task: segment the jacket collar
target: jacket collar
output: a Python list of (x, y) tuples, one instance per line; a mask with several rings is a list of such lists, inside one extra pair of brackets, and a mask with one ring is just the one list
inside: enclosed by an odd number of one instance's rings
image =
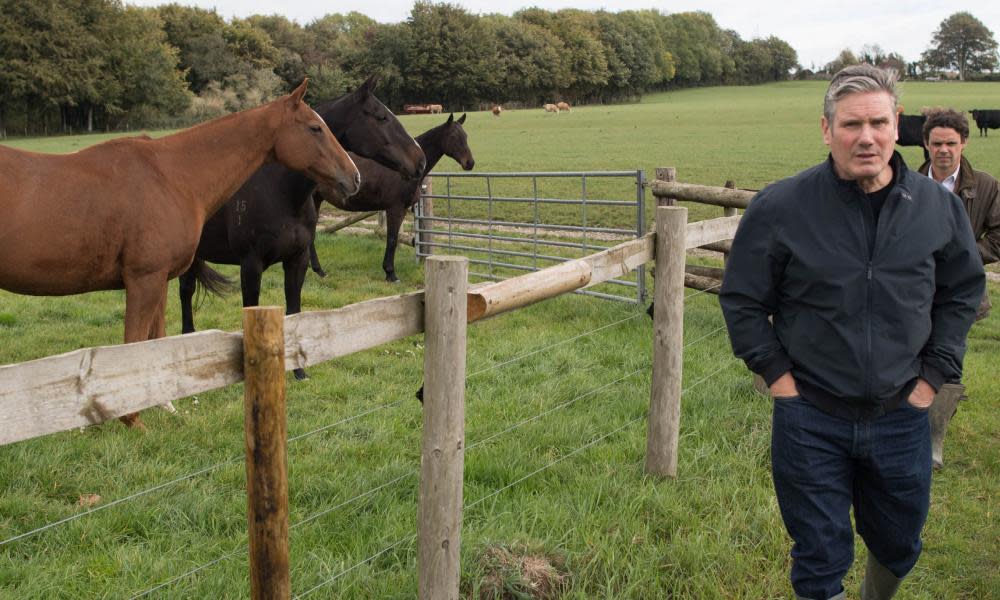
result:
[[(909, 171), (901, 155), (898, 151), (894, 151), (889, 161), (889, 165), (893, 172), (893, 177), (892, 182), (896, 188), (891, 194), (895, 196), (897, 189), (904, 199), (912, 199), (912, 197), (905, 183), (906, 178)], [(826, 169), (831, 177), (835, 180), (840, 187), (864, 194), (861, 189), (855, 181), (840, 178), (836, 171), (831, 153), (829, 154), (826, 163)], [(852, 200), (856, 195), (841, 195), (842, 200), (846, 202)]]
[[(960, 165), (959, 176), (954, 189), (954, 193), (961, 197), (975, 196), (975, 187), (976, 173), (967, 158), (963, 155), (960, 161)], [(922, 175), (928, 176), (930, 168), (930, 161), (925, 161), (917, 171)]]

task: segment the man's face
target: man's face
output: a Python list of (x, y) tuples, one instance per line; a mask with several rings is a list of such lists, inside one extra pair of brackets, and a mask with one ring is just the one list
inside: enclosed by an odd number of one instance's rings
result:
[(930, 156), (934, 173), (942, 178), (948, 177), (957, 169), (960, 163), (962, 154), (967, 141), (962, 139), (958, 132), (951, 128), (941, 127), (935, 127), (929, 132), (926, 146)]
[(856, 181), (867, 191), (882, 188), (892, 180), (892, 170), (888, 166), (897, 137), (896, 116), (892, 99), (888, 92), (852, 93), (836, 103), (832, 124), (825, 117), (821, 120), (824, 142), (829, 146), (836, 172), (841, 178)]

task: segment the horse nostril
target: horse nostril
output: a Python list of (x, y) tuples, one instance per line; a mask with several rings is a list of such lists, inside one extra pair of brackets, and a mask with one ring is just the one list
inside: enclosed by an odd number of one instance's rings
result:
[(354, 183), (356, 188), (359, 188), (361, 184), (361, 177), (360, 172), (356, 172), (354, 176)]

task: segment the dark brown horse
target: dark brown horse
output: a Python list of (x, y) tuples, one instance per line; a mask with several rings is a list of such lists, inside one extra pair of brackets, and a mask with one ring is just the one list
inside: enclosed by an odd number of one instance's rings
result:
[[(124, 337), (125, 343), (164, 337), (167, 281), (187, 270), (193, 259), (203, 225), (262, 164), (271, 159), (350, 194), (359, 188), (359, 172), (321, 118), (302, 100), (306, 90), (305, 81), (293, 93), (257, 108), (217, 119), (160, 139), (132, 138), (114, 140), (67, 155), (43, 155), (0, 146), (0, 244), (5, 258), (0, 261), (0, 288), (28, 295), (67, 295), (99, 290), (126, 289)], [(142, 425), (136, 414), (121, 418), (128, 424)]]
[[(301, 311), (301, 291), (317, 220), (316, 209), (310, 197), (318, 182), (277, 165), (268, 165), (253, 174), (220, 211), (206, 223), (201, 236), (194, 265), (179, 278), (183, 333), (194, 331), (192, 300), (198, 282), (207, 283), (212, 272), (204, 262), (239, 265), (243, 306), (258, 305), (262, 274), (270, 265), (281, 262), (283, 267), (287, 315)], [(423, 172), (426, 162), (424, 153), (398, 120), (373, 94), (375, 79), (371, 78), (357, 90), (339, 99), (319, 106), (317, 111), (344, 146), (358, 155), (372, 158), (389, 171), (401, 177), (415, 177)], [(304, 371), (295, 370), (296, 378), (304, 378)]]
[[(314, 197), (317, 212), (322, 201), (326, 200), (342, 210), (361, 212), (384, 210), (386, 214), (386, 248), (382, 265), (388, 282), (398, 282), (394, 267), (394, 258), (398, 242), (398, 233), (406, 213), (419, 199), (420, 183), (444, 155), (451, 157), (466, 171), (471, 170), (475, 163), (462, 125), (467, 117), (464, 113), (457, 121), (451, 114), (446, 122), (419, 135), (416, 139), (426, 156), (426, 167), (418, 179), (406, 179), (374, 162), (349, 152), (362, 174), (361, 188), (356, 194), (347, 197), (321, 184)], [(319, 263), (315, 248), (311, 245), (312, 269), (321, 275), (325, 275)]]

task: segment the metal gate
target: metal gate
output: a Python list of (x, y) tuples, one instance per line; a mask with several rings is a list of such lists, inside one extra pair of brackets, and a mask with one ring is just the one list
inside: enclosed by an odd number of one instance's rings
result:
[[(415, 207), (414, 244), (418, 260), (433, 254), (460, 254), (470, 257), (470, 276), (488, 280), (502, 280), (524, 271), (536, 271), (556, 263), (586, 255), (646, 234), (645, 209), (645, 176), (642, 170), (629, 171), (486, 173), (436, 173), (426, 180), (420, 200)], [(581, 290), (576, 293), (643, 304), (647, 297), (645, 269), (641, 267), (634, 272), (634, 280), (614, 279), (594, 290)]]

